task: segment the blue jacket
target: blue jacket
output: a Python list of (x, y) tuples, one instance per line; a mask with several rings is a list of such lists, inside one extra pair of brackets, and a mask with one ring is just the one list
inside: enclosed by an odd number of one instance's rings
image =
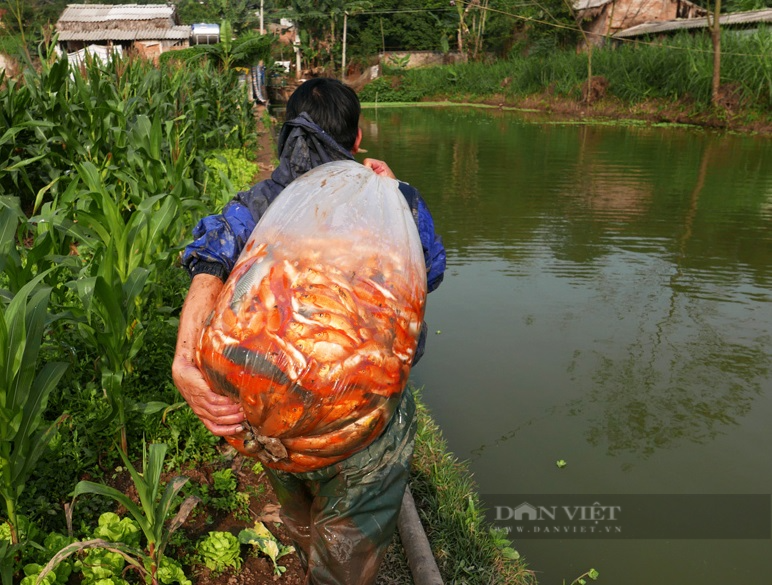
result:
[[(282, 128), (277, 143), (281, 162), (269, 178), (238, 194), (225, 206), (221, 214), (204, 217), (193, 230), (194, 241), (184, 249), (182, 263), (192, 277), (201, 273), (210, 274), (226, 280), (255, 226), (273, 200), (295, 179), (310, 170), (324, 163), (340, 160), (353, 160), (353, 155), (313, 122), (307, 114), (301, 113), (298, 117), (285, 123)], [(427, 272), (428, 292), (432, 291), (438, 287), (444, 276), (446, 256), (441, 237), (435, 233), (434, 224), (430, 211), (417, 190), (408, 184), (400, 182), (399, 188), (411, 209), (421, 240)], [(416, 354), (416, 362), (423, 350), (425, 327)]]

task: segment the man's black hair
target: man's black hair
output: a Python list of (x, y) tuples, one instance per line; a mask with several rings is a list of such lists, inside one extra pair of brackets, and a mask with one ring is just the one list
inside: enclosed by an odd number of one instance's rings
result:
[(304, 112), (308, 114), (314, 122), (346, 149), (351, 150), (354, 146), (358, 132), (358, 126), (361, 109), (359, 100), (353, 89), (336, 79), (320, 77), (310, 79), (298, 87), (289, 98), (286, 107), (286, 119), (291, 120)]

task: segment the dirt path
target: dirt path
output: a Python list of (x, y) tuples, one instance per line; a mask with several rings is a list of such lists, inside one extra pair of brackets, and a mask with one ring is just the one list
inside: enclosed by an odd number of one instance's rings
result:
[[(254, 178), (254, 183), (270, 178), (272, 172), (278, 159), (276, 151), (274, 132), (279, 130), (276, 123), (269, 115), (265, 106), (256, 106), (255, 116), (257, 121), (258, 139), (256, 154), (256, 161), (259, 167), (258, 173)], [(269, 120), (272, 120), (267, 124), (265, 123)]]

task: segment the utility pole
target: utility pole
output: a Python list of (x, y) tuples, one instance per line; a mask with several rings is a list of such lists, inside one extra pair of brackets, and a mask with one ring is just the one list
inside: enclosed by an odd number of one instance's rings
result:
[(264, 21), (264, 0), (261, 0), (260, 5), (259, 20), (260, 18), (260, 34), (263, 35), (265, 34)]
[(342, 81), (345, 81), (346, 73), (346, 54), (347, 32), (347, 20), (348, 12), (344, 10), (344, 22), (343, 26), (342, 47), (342, 68), (341, 77)]
[(297, 22), (295, 22), (295, 37), (293, 41), (293, 48), (295, 52), (296, 60), (296, 79), (300, 79), (302, 75), (301, 74), (302, 61), (301, 56), (301, 49), (300, 32), (299, 27)]
[(718, 106), (720, 97), (720, 76), (721, 54), (721, 35), (720, 22), (721, 0), (715, 0), (712, 23), (708, 16), (711, 32), (711, 37), (713, 48), (713, 67), (711, 87), (712, 103), (714, 107)]

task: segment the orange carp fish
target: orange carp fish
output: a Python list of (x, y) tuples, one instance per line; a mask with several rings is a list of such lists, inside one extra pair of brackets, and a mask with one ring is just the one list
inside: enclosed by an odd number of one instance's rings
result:
[(394, 179), (381, 177), (354, 161), (342, 161), (318, 166), (293, 182), (275, 200), (257, 224), (217, 300), (201, 336), (197, 352), (198, 367), (213, 390), (240, 402), (246, 415), (245, 432), (225, 438), (241, 453), (258, 458), (271, 468), (292, 472), (306, 472), (333, 464), (368, 446), (384, 429), (396, 409), (408, 379), (423, 320), (426, 295), (426, 271), (418, 232), (412, 214)]

